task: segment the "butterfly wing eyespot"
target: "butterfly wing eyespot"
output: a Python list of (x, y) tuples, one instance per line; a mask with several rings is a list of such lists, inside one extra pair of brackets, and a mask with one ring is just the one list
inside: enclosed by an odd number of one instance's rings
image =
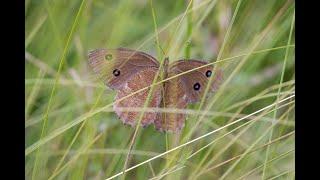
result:
[(212, 72), (213, 71), (209, 70), (207, 71), (206, 72), (206, 77), (211, 77), (212, 73)]
[(113, 70), (113, 75), (117, 77), (118, 76), (120, 75), (120, 70), (116, 69)]
[(196, 91), (200, 90), (201, 86), (200, 83), (196, 82), (198, 83), (195, 83), (193, 87), (195, 91)]
[(113, 57), (112, 54), (107, 54), (105, 57), (105, 59), (109, 61), (112, 60)]

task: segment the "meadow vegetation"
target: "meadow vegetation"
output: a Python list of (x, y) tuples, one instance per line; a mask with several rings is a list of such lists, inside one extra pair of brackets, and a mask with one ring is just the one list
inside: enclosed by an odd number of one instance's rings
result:
[[(25, 0), (25, 7), (25, 103), (25, 175), (26, 179), (154, 179), (295, 179), (295, 51), (295, 4), (293, 0), (179, 0), (175, 1), (163, 0), (117, 0), (75, 0), (71, 1), (57, 0)], [(189, 115), (181, 134), (160, 133), (152, 126), (136, 129), (123, 125), (112, 109), (116, 92), (109, 89), (99, 81), (87, 65), (87, 51), (99, 48), (125, 47), (146, 52), (161, 60), (167, 55), (172, 63), (177, 59), (189, 58), (205, 60), (223, 69), (224, 73), (223, 83), (215, 94), (209, 94), (198, 103), (189, 106), (183, 112)]]

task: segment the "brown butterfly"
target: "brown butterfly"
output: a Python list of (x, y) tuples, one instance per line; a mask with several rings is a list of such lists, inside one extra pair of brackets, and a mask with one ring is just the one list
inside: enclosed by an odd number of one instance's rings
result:
[[(154, 78), (159, 70), (163, 73), (163, 78), (169, 78), (184, 72), (207, 64), (207, 62), (196, 60), (179, 60), (169, 65), (166, 58), (162, 70), (159, 69), (161, 64), (153, 57), (143, 52), (122, 48), (116, 49), (98, 49), (89, 52), (89, 63), (94, 72), (98, 74), (106, 85), (112, 89), (117, 90), (117, 94), (115, 100), (118, 100), (152, 84)], [(166, 81), (164, 83), (154, 86), (148, 106), (150, 108), (164, 108), (185, 109), (188, 104), (198, 102), (202, 97), (209, 79), (209, 78), (214, 75), (210, 90), (215, 91), (221, 82), (222, 78), (222, 71), (219, 69), (212, 73), (213, 66), (211, 65), (184, 74)], [(141, 120), (141, 125), (144, 127), (153, 123), (158, 131), (162, 131), (179, 132), (184, 125), (186, 115), (182, 113), (168, 112), (150, 112), (145, 112)], [(114, 104), (113, 108), (116, 113), (124, 123), (133, 126), (138, 122), (140, 112), (134, 111), (122, 111), (121, 108), (142, 108), (147, 98), (150, 87), (142, 91), (120, 101)]]

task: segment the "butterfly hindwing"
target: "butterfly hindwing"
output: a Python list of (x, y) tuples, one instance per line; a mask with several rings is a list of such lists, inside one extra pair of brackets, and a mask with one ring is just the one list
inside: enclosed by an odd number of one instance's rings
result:
[[(169, 111), (170, 109), (170, 112), (166, 112), (159, 113), (157, 118), (154, 123), (157, 130), (162, 131), (178, 132), (179, 131), (183, 128), (185, 119), (186, 118), (186, 114), (182, 113), (178, 113), (177, 110), (183, 111), (186, 107), (188, 103), (187, 104), (187, 98), (185, 89), (181, 89), (182, 85), (183, 86), (182, 82), (180, 78), (174, 78), (169, 80), (164, 83), (164, 89), (162, 97), (163, 97), (161, 107), (165, 108), (165, 110)], [(168, 76), (172, 76), (175, 74), (169, 73)]]
[[(117, 93), (116, 98), (115, 97), (116, 102), (113, 107), (116, 113), (124, 123), (133, 126), (138, 122), (140, 115), (139, 109), (141, 111), (147, 99), (150, 88), (137, 93), (127, 98), (124, 97), (128, 96), (143, 88), (151, 85), (154, 78), (158, 69), (154, 68), (147, 68), (134, 75)], [(162, 86), (158, 85), (154, 87), (148, 103), (148, 108), (157, 108), (160, 106), (161, 98), (161, 87)], [(157, 112), (145, 112), (141, 120), (141, 125), (145, 127), (150, 124), (154, 123), (154, 121), (157, 117)], [(123, 112), (122, 108), (126, 108), (128, 110)], [(134, 109), (137, 111), (130, 111), (130, 109)], [(125, 98), (120, 101), (119, 100)]]

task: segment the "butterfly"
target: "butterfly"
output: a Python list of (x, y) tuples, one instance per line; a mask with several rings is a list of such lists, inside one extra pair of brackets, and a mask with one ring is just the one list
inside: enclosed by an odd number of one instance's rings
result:
[[(216, 91), (222, 80), (222, 70), (217, 68), (216, 72), (212, 72), (214, 65), (207, 65), (208, 63), (203, 61), (190, 59), (191, 60), (178, 60), (170, 64), (167, 58), (164, 61), (163, 68), (160, 69), (160, 63), (152, 56), (143, 52), (133, 50), (125, 48), (120, 48), (116, 49), (98, 49), (90, 51), (88, 55), (88, 59), (89, 65), (96, 74), (101, 78), (105, 85), (112, 89), (117, 91), (113, 108), (116, 113), (124, 124), (135, 126), (139, 119), (140, 112), (127, 110), (123, 112), (123, 108), (143, 108), (147, 99), (150, 87), (157, 73), (162, 73), (164, 79), (168, 78), (168, 80), (158, 84), (153, 87), (152, 93), (149, 99), (148, 108), (184, 109), (190, 104), (198, 102), (202, 97), (210, 77), (213, 76), (212, 84), (210, 86), (210, 91)], [(185, 123), (186, 114), (179, 112), (151, 112), (149, 111), (144, 113), (140, 122), (143, 127), (154, 124), (156, 129), (161, 132), (165, 131), (177, 133), (181, 131)], [(195, 68), (199, 68), (190, 72), (181, 75), (177, 75)], [(141, 91), (133, 95), (131, 95), (139, 90)], [(132, 96), (124, 98), (129, 95)]]

